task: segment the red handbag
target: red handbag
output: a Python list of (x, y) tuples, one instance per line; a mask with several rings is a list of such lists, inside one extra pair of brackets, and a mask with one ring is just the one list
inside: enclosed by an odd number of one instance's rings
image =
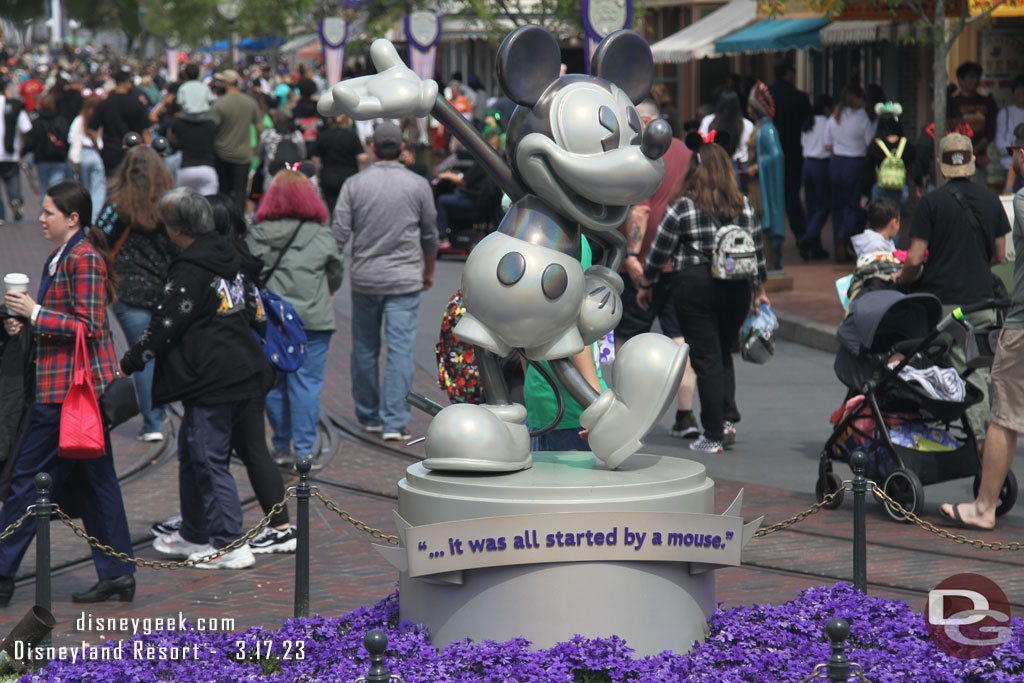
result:
[(74, 361), (73, 380), (62, 405), (58, 453), (60, 457), (75, 459), (93, 459), (101, 457), (105, 452), (105, 435), (99, 407), (91, 375), (90, 364), (83, 323), (76, 325), (76, 347)]

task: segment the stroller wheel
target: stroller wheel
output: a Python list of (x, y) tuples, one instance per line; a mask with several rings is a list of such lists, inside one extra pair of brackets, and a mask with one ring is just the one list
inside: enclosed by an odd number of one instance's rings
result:
[[(1018, 485), (1014, 474), (1011, 470), (1007, 475), (999, 494), (999, 498), (995, 513), (997, 516), (1001, 516), (1008, 512), (1014, 507), (1018, 493)], [(973, 492), (976, 498), (980, 487), (981, 475), (980, 473), (975, 476), (973, 486)]]
[[(914, 472), (903, 469), (897, 469), (886, 478), (883, 485), (883, 492), (902, 506), (907, 512), (918, 513), (923, 509), (924, 497), (923, 486), (919, 478)], [(904, 522), (908, 521), (904, 515), (886, 503), (884, 507), (888, 515), (895, 521)]]
[(834, 499), (833, 498), (829, 504), (822, 506), (826, 509), (837, 509), (842, 503), (845, 491), (846, 490), (842, 490), (842, 482), (839, 476), (832, 472), (827, 472), (820, 476), (816, 482), (815, 489), (816, 500), (821, 503), (827, 495), (838, 492)]

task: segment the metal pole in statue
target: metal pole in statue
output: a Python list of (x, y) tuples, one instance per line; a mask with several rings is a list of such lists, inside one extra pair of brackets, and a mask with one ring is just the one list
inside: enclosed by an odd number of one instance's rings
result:
[(867, 574), (866, 565), (866, 520), (865, 501), (867, 486), (867, 480), (864, 475), (867, 458), (863, 451), (858, 450), (851, 455), (851, 464), (854, 474), (852, 485), (854, 504), (853, 543), (853, 580), (855, 589), (866, 595)]
[[(50, 526), (51, 512), (50, 489), (52, 485), (52, 477), (43, 471), (35, 475), (35, 485), (37, 489), (37, 498), (34, 509), (36, 525), (36, 592), (35, 603), (49, 613), (52, 607), (51, 588), (51, 570)], [(48, 632), (39, 643), (42, 647), (50, 644), (50, 636)]]

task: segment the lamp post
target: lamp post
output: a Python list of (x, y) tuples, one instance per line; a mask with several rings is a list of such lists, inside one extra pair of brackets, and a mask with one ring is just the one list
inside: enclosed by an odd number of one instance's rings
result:
[(238, 57), (236, 51), (234, 27), (235, 23), (243, 8), (243, 0), (218, 0), (217, 7), (220, 14), (228, 23), (229, 27), (229, 52), (231, 63), (231, 68), (234, 68), (238, 61)]
[(78, 20), (72, 18), (68, 20), (68, 27), (71, 32), (71, 39), (72, 45), (77, 46), (77, 30), (82, 26)]

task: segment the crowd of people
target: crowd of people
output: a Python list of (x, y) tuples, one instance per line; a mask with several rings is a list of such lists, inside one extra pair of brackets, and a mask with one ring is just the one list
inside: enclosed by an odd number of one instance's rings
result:
[[(233, 451), (241, 458), (265, 514), (284, 496), (279, 468), (306, 456), (319, 469), (316, 423), (336, 320), (332, 297), (343, 282), (343, 251), (350, 249), (352, 389), (358, 425), (386, 441), (408, 441), (414, 340), (421, 292), (432, 287), (436, 256), (500, 222), (502, 193), (483, 168), (438, 125), (423, 130), (418, 120), (363, 122), (319, 116), (315, 102), (327, 85), (315, 70), (183, 63), (175, 83), (157, 63), (134, 64), (68, 51), (0, 56), (0, 174), (14, 221), (24, 218), (23, 169), (42, 197), (43, 235), (54, 245), (36, 294), (7, 292), (1, 341), (5, 369), (35, 344), (36, 370), (21, 370), (32, 392), (16, 403), (25, 419), (10, 420), (5, 403), (1, 445), (7, 449), (0, 529), (15, 520), (31, 501), (35, 472), (51, 472), (56, 500), (89, 499), (81, 509), (87, 532), (130, 556), (131, 546), (108, 440), (102, 457), (77, 462), (57, 456), (61, 405), (71, 378), (77, 332), (83, 331), (97, 394), (119, 375), (134, 377), (142, 420), (138, 439), (153, 443), (169, 438), (166, 405), (179, 400), (185, 408), (178, 441), (180, 516), (154, 525), (157, 552), (203, 561), (201, 568), (245, 568), (255, 563), (253, 554), (294, 551), (297, 537), (283, 508), (261, 534), (241, 545), (242, 509), (228, 462)], [(939, 160), (932, 164), (933, 127), (909, 144), (900, 107), (875, 89), (851, 83), (838, 98), (810, 98), (795, 87), (793, 63), (781, 60), (773, 86), (732, 77), (703, 118), (684, 123), (659, 91), (637, 106), (643, 124), (666, 115), (676, 135), (664, 157), (665, 177), (655, 194), (632, 209), (624, 225), (623, 317), (615, 331), (616, 347), (659, 322), (663, 333), (692, 349), (671, 432), (700, 453), (719, 454), (736, 442), (739, 421), (732, 347), (746, 316), (771, 304), (764, 290), (770, 270), (780, 268), (787, 224), (804, 260), (829, 258), (820, 237), (831, 214), (836, 260), (894, 250), (903, 215), (914, 197), (908, 253), (888, 282), (937, 294), (945, 306), (966, 305), (991, 294), (990, 264), (1002, 261), (1008, 224), (996, 197), (977, 180), (987, 152), (999, 149), (1010, 189), (1020, 187), (1024, 122), (1024, 77), (1014, 81), (1015, 104), (999, 112), (989, 97), (977, 94), (978, 68), (969, 62), (958, 70), (959, 88), (950, 98), (954, 132), (940, 136)], [(1007, 466), (1022, 408), (1012, 382), (994, 382), (992, 434), (1002, 446), (986, 451), (986, 474), (974, 510), (943, 509), (950, 519), (988, 527), (993, 485)], [(512, 104), (487, 95), (473, 75), (453, 78), (443, 92), (458, 112), (475, 124), (494, 150), (502, 153)], [(304, 361), (295, 371), (275, 371), (261, 343), (266, 331), (265, 289), (280, 295), (304, 322)], [(135, 584), (130, 567), (94, 552), (99, 582), (75, 601), (132, 600)], [(35, 530), (29, 522), (0, 546), (0, 606), (11, 601), (16, 570)], [(556, 430), (533, 444), (535, 449), (586, 449), (576, 405), (567, 405)], [(532, 424), (547, 424), (555, 412), (533, 367), (526, 370), (526, 402)], [(574, 361), (597, 392), (604, 388), (597, 348), (585, 348)], [(719, 235), (726, 228), (750, 248), (749, 258), (724, 251)], [(108, 305), (130, 346), (119, 359), (113, 351)], [(720, 270), (726, 256), (744, 264), (735, 277)], [(992, 376), (1013, 371), (1005, 355)], [(699, 423), (692, 408), (695, 387), (702, 405)], [(384, 372), (379, 372), (382, 333), (387, 347)], [(988, 416), (980, 414), (975, 423), (984, 439)], [(950, 181), (937, 190), (937, 174)]]

